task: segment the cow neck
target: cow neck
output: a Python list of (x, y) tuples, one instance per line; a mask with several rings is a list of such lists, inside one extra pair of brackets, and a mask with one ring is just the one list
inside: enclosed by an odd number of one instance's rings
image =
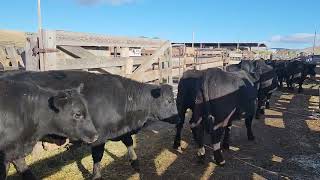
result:
[(64, 136), (63, 134), (59, 133), (58, 128), (56, 128), (54, 122), (54, 118), (58, 114), (49, 108), (48, 100), (56, 94), (53, 93), (48, 91), (44, 91), (39, 89), (37, 93), (38, 99), (39, 99), (36, 105), (36, 107), (42, 107), (38, 109), (37, 108), (37, 113), (35, 113), (34, 120), (38, 125), (37, 132), (36, 132), (39, 136), (40, 137), (50, 134), (61, 135), (59, 136)]
[(131, 111), (145, 110), (148, 109), (149, 114), (150, 112), (150, 108), (152, 100), (151, 93), (152, 88), (155, 88), (151, 85), (139, 83), (138, 83), (133, 86), (130, 86), (133, 88), (128, 87), (126, 88), (127, 92), (126, 105), (126, 112)]

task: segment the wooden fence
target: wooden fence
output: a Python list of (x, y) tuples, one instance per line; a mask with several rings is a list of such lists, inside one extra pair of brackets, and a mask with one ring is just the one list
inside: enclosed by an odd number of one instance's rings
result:
[[(196, 62), (194, 57), (187, 57), (182, 53), (183, 61), (181, 64), (181, 57), (172, 58), (172, 46), (170, 41), (147, 38), (137, 38), (119, 37), (80, 33), (61, 31), (52, 31), (44, 30), (39, 34), (33, 34), (28, 36), (25, 51), (26, 56), (25, 60), (26, 70), (39, 71), (77, 69), (100, 72), (109, 72), (117, 74), (143, 82), (155, 82), (172, 84), (173, 77), (180, 76), (185, 70), (194, 68), (199, 69), (203, 69), (211, 67), (222, 67), (223, 63), (222, 59), (218, 57), (206, 58), (197, 58)], [(139, 56), (133, 57), (130, 53), (133, 48), (144, 50), (150, 50), (153, 52), (147, 56)]]

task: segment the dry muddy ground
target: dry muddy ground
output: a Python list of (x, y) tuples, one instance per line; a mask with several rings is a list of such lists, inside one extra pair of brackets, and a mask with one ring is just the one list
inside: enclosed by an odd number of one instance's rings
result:
[[(318, 90), (319, 86), (314, 84), (304, 85), (305, 90), (302, 95), (295, 92), (277, 91), (272, 98), (272, 108), (266, 111), (265, 116), (258, 120), (254, 120), (253, 128), (256, 138), (255, 142), (247, 142), (244, 121), (235, 122), (232, 131), (232, 150), (224, 153), (227, 163), (224, 167), (218, 167), (207, 158), (207, 162), (203, 164), (197, 163), (195, 146), (191, 138), (190, 130), (187, 126), (183, 132), (183, 152), (173, 151), (172, 146), (175, 130), (174, 126), (158, 122), (145, 129), (135, 137), (136, 151), (140, 160), (141, 172), (137, 173), (132, 170), (126, 154), (126, 147), (121, 143), (109, 142), (106, 146), (105, 154), (103, 160), (103, 179), (110, 179), (223, 179), (320, 179), (320, 120), (312, 117), (313, 111), (318, 109), (319, 103)], [(35, 174), (42, 179), (89, 179), (92, 172), (92, 162), (90, 154), (90, 148), (84, 145), (80, 147), (69, 150), (62, 149), (29, 156), (27, 160)], [(19, 177), (11, 165), (9, 179), (15, 179)], [(207, 148), (208, 156), (213, 152)]]

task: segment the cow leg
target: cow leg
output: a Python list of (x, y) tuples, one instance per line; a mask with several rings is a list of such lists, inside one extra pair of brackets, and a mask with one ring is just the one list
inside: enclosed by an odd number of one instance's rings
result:
[(225, 132), (223, 140), (222, 147), (223, 149), (228, 150), (230, 149), (230, 135), (232, 124), (233, 123), (229, 123), (227, 127), (225, 127)]
[(266, 105), (266, 109), (270, 109), (270, 100), (272, 95), (270, 92), (267, 96)]
[(247, 117), (245, 120), (246, 127), (247, 131), (247, 136), (249, 141), (254, 141), (255, 139), (255, 138), (252, 131), (252, 119), (254, 118), (250, 117)]
[(200, 125), (197, 127), (192, 128), (192, 131), (193, 137), (198, 146), (198, 151), (197, 153), (199, 162), (202, 164), (206, 163), (205, 162), (205, 156), (204, 139), (204, 129), (202, 125)]
[(183, 113), (179, 113), (180, 121), (181, 119), (180, 124), (179, 122), (176, 126), (176, 134), (173, 147), (176, 150), (180, 149), (178, 148), (181, 147), (181, 136), (184, 123), (185, 119), (185, 111), (181, 112)]
[(13, 163), (17, 171), (21, 174), (23, 179), (26, 180), (33, 180), (37, 179), (31, 171), (27, 165), (24, 158), (19, 158), (21, 159), (14, 160)]
[(217, 129), (211, 134), (211, 139), (213, 146), (214, 151), (213, 156), (213, 160), (215, 160), (216, 164), (220, 166), (222, 166), (226, 163), (223, 157), (221, 149), (221, 140), (223, 133), (226, 128), (225, 127), (221, 127)]
[(91, 147), (93, 162), (94, 162), (93, 169), (93, 175), (92, 179), (96, 180), (97, 179), (101, 179), (102, 175), (101, 177), (101, 165), (100, 163), (102, 159), (104, 152), (105, 148), (103, 147), (105, 147), (105, 143), (102, 144), (97, 146), (93, 146)]
[(264, 111), (265, 107), (264, 108), (265, 104), (265, 100), (264, 100), (260, 98), (258, 98), (258, 104), (256, 112), (255, 110), (256, 114), (255, 112), (256, 116), (256, 119), (260, 119), (260, 115), (262, 114), (263, 116), (265, 113), (265, 109)]
[(121, 140), (126, 146), (128, 150), (129, 158), (130, 156), (131, 165), (134, 170), (139, 172), (140, 170), (139, 161), (135, 152), (133, 145), (133, 140), (131, 136), (132, 135), (125, 135)]
[(299, 86), (298, 93), (302, 93), (303, 91), (303, 86), (302, 88), (303, 82), (305, 80), (301, 79), (299, 83)]
[(2, 152), (0, 152), (0, 180), (6, 180), (8, 171), (9, 169), (9, 162), (8, 164), (5, 160), (5, 154)]
[(279, 78), (278, 81), (279, 79), (279, 87), (282, 88), (283, 88), (283, 78)]

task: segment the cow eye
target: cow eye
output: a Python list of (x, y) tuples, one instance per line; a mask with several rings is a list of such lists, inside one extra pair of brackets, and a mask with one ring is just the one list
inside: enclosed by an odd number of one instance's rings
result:
[(82, 118), (82, 114), (79, 112), (75, 113), (74, 112), (73, 118), (76, 120), (80, 120)]

